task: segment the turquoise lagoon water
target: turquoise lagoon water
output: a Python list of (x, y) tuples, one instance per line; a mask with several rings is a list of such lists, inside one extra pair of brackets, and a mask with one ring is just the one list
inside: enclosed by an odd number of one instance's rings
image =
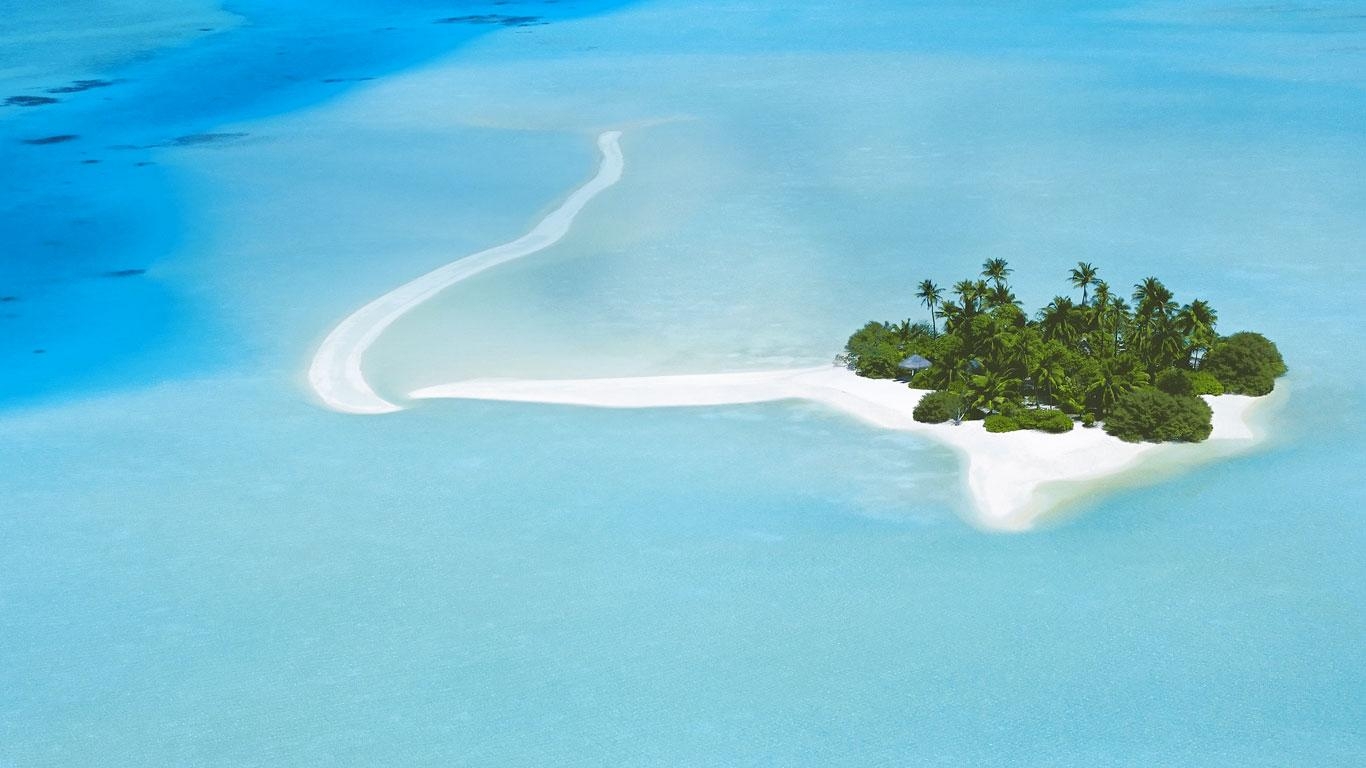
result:
[[(3, 109), (4, 219), (0, 392), (0, 765), (1354, 765), (1366, 759), (1366, 642), (1359, 308), (1353, 300), (1366, 248), (1366, 25), (1360, 4), (937, 4), (660, 2), (605, 5), (229, 4), (234, 22), (132, 61), (62, 75), (125, 80), (45, 107)], [(755, 369), (826, 361), (863, 319), (916, 314), (910, 286), (926, 275), (948, 283), (992, 255), (1010, 258), (1026, 303), (1046, 302), (1073, 261), (1092, 260), (1120, 287), (1151, 273), (1217, 305), (1224, 329), (1255, 327), (1278, 339), (1290, 362), (1292, 395), (1265, 450), (1142, 489), (1114, 490), (1034, 534), (993, 536), (966, 525), (952, 454), (803, 405), (631, 412), (447, 401), (372, 420), (332, 414), (311, 403), (301, 378), (314, 344), (350, 309), (423, 270), (519, 234), (594, 168), (593, 134), (624, 127), (627, 177), (591, 205), (562, 245), (458, 286), (397, 324), (369, 358), (375, 381), (388, 393), (462, 375), (586, 375)], [(525, 10), (553, 22), (542, 26), (432, 25), (436, 17)], [(18, 142), (62, 133), (82, 138), (53, 146)], [(236, 134), (174, 147), (175, 136)]]

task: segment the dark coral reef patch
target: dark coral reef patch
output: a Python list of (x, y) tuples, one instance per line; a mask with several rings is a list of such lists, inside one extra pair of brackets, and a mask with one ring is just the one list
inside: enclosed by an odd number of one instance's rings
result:
[(530, 26), (542, 23), (541, 17), (498, 14), (477, 14), (436, 19), (433, 23), (441, 24), (499, 25), (507, 27), (521, 27)]
[(57, 99), (45, 96), (15, 95), (5, 99), (4, 106), (17, 106), (26, 107), (41, 106), (58, 103)]
[(72, 94), (94, 89), (108, 87), (116, 84), (121, 81), (114, 80), (92, 79), (86, 79), (82, 80), (77, 80), (66, 86), (57, 87), (48, 89), (46, 93), (55, 94)]
[(56, 135), (22, 140), (23, 144), (36, 145), (49, 145), (63, 143), (75, 140), (80, 136), (73, 134)]

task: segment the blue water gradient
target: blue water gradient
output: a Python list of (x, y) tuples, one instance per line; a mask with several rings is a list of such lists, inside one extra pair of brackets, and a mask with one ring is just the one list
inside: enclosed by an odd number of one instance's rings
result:
[[(250, 22), (106, 74), (128, 81), (0, 119), (3, 210), (0, 348), (0, 766), (322, 765), (997, 766), (1345, 766), (1366, 763), (1366, 600), (1362, 308), (1354, 299), (1366, 251), (1366, 24), (1356, 4), (1094, 3), (773, 3), (655, 0), (633, 4), (491, 5), (574, 17), (546, 27), (448, 29), (430, 19), (476, 11), (468, 4), (268, 3), (230, 5)], [(916, 313), (910, 287), (926, 276), (947, 283), (991, 255), (1010, 258), (1026, 304), (1046, 302), (1076, 259), (1094, 260), (1118, 287), (1155, 272), (1184, 298), (1209, 298), (1227, 330), (1254, 326), (1279, 341), (1291, 365), (1289, 401), (1265, 450), (1148, 486), (1107, 493), (1028, 535), (988, 535), (962, 522), (960, 478), (948, 451), (802, 404), (630, 412), (444, 401), (374, 420), (330, 413), (310, 403), (300, 375), (319, 336), (357, 304), (437, 263), (514, 237), (592, 169), (595, 130), (672, 115), (685, 119), (626, 132), (627, 177), (585, 213), (563, 246), (458, 287), (394, 328), (374, 351), (379, 380), (396, 391), (431, 373), (683, 370), (825, 360), (858, 321)], [(115, 149), (222, 131), (251, 133), (185, 147)], [(82, 139), (37, 147), (18, 140), (65, 132)], [(423, 63), (455, 49), (434, 76)]]
[[(0, 295), (11, 299), (0, 305), (0, 407), (71, 393), (190, 373), (212, 363), (196, 353), (192, 345), (176, 344), (205, 322), (192, 303), (156, 281), (154, 268), (183, 245), (185, 215), (174, 183), (151, 156), (170, 143), (242, 140), (215, 130), (216, 126), (307, 107), (371, 80), (443, 54), (504, 26), (496, 23), (433, 23), (444, 19), (498, 15), (534, 16), (541, 23), (609, 10), (622, 0), (518, 3), (420, 0), (399, 5), (367, 0), (266, 2), (240, 1), (225, 5), (245, 23), (222, 30), (208, 30), (191, 45), (146, 51), (145, 58), (106, 72), (72, 72), (69, 80), (103, 79), (114, 84), (61, 97), (58, 104), (36, 107), (0, 107), (0, 171), (8, 181), (0, 207)], [(72, 141), (40, 145), (24, 143), (57, 136), (76, 136)], [(113, 277), (131, 270), (153, 273)]]

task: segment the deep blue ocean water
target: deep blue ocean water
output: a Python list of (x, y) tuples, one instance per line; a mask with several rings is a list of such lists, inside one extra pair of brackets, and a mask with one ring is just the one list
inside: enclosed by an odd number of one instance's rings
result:
[[(0, 107), (0, 296), (0, 418), (0, 766), (285, 765), (657, 765), (1346, 766), (1366, 762), (1366, 588), (1359, 290), (1366, 239), (1366, 24), (1360, 4), (1062, 3), (1035, 10), (1014, 4), (657, 2), (628, 3), (229, 3), (242, 23), (101, 71), (65, 75), (122, 80), (45, 107)], [(392, 391), (453, 375), (696, 372), (826, 361), (862, 320), (916, 313), (910, 287), (926, 276), (948, 283), (990, 256), (1010, 257), (1026, 304), (1045, 303), (1075, 260), (1093, 260), (1120, 287), (1155, 272), (1179, 293), (1211, 299), (1226, 331), (1252, 326), (1278, 340), (1291, 366), (1291, 397), (1265, 450), (1149, 486), (1108, 492), (1036, 533), (993, 536), (965, 524), (952, 454), (800, 405), (639, 412), (440, 402), (376, 420), (332, 414), (313, 405), (300, 379), (314, 344), (348, 310), (424, 269), (517, 235), (592, 169), (592, 133), (625, 125), (628, 176), (585, 213), (563, 245), (449, 292), (403, 321), (374, 349), (375, 379)], [(484, 13), (546, 16), (546, 26), (432, 24), (438, 18)], [(44, 146), (22, 141), (65, 133), (81, 138)]]

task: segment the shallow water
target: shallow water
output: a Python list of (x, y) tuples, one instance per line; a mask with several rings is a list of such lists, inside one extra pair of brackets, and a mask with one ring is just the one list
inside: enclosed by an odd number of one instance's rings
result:
[[(97, 75), (128, 80), (45, 107), (0, 109), (0, 162), (25, 184), (3, 188), (2, 312), (0, 396), (0, 765), (604, 765), (1351, 765), (1366, 759), (1363, 595), (1361, 309), (1350, 300), (1366, 244), (1365, 25), (1355, 5), (1059, 4), (1028, 13), (1009, 5), (712, 3), (663, 1), (571, 7), (549, 26), (439, 30), (450, 8), (231, 4), (243, 24)], [(1119, 288), (1151, 274), (1220, 308), (1221, 329), (1258, 328), (1278, 340), (1292, 367), (1293, 394), (1265, 450), (1139, 489), (1113, 490), (1030, 535), (985, 535), (959, 519), (960, 481), (949, 452), (800, 404), (637, 412), (434, 401), (384, 419), (340, 416), (313, 406), (301, 380), (313, 347), (346, 312), (422, 271), (521, 234), (594, 169), (594, 133), (624, 127), (627, 176), (590, 206), (561, 245), (461, 284), (406, 318), (373, 349), (368, 368), (384, 393), (464, 375), (560, 376), (734, 370), (823, 362), (868, 317), (919, 317), (911, 287), (926, 276), (947, 284), (993, 255), (1010, 258), (1021, 299), (1034, 306), (1063, 291), (1067, 266), (1089, 259)], [(192, 134), (241, 134), (203, 143), (129, 150)], [(83, 139), (34, 147), (16, 139), (63, 133)]]

